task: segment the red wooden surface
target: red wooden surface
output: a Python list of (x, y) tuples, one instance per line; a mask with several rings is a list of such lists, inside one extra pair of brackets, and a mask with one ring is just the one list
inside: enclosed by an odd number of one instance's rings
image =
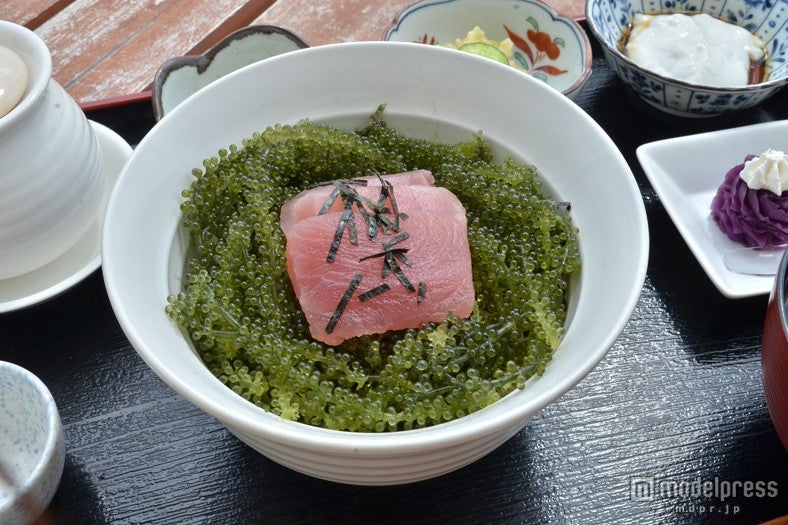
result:
[[(335, 0), (316, 2), (309, 0), (152, 0), (143, 1), (112, 0), (2, 0), (0, 4), (0, 19), (22, 24), (36, 32), (49, 47), (53, 60), (53, 77), (82, 105), (142, 92), (148, 89), (160, 65), (169, 58), (202, 52), (236, 29), (252, 24), (274, 24), (290, 29), (312, 45), (361, 40), (377, 40), (399, 11), (413, 0)], [(548, 0), (556, 9), (576, 17), (582, 16), (584, 2), (580, 0)]]
[[(415, 0), (333, 0), (329, 2), (315, 2), (311, 0), (278, 0), (258, 18), (253, 23), (282, 25), (294, 31), (312, 46), (340, 42), (374, 40), (380, 39), (383, 32), (402, 9), (411, 4)], [(580, 0), (546, 0), (558, 12), (577, 18), (583, 17), (585, 1)]]

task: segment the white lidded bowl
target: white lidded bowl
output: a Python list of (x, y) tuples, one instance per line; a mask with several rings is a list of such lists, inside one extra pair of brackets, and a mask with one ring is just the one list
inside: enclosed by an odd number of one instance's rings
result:
[[(268, 457), (295, 470), (324, 479), (354, 484), (379, 485), (413, 482), (447, 473), (482, 457), (520, 430), (531, 417), (575, 385), (600, 361), (624, 327), (638, 299), (646, 271), (649, 235), (643, 203), (630, 169), (613, 142), (584, 111), (549, 86), (491, 60), (442, 48), (409, 43), (366, 42), (330, 45), (296, 51), (247, 66), (202, 89), (166, 115), (140, 143), (113, 190), (106, 216), (102, 242), (103, 271), (110, 300), (120, 323), (133, 346), (152, 369), (178, 393), (225, 424), (238, 437)], [(578, 227), (583, 268), (572, 286), (568, 330), (545, 373), (527, 387), (467, 417), (428, 428), (380, 434), (335, 431), (284, 420), (239, 397), (210, 373), (179, 328), (164, 314), (168, 295), (179, 291), (188, 237), (181, 224), (181, 191), (191, 185), (191, 170), (223, 148), (275, 123), (295, 123), (303, 119), (361, 128), (380, 103), (386, 103), (386, 122), (409, 134), (455, 142), (481, 129), (499, 154), (507, 153), (535, 164), (558, 199), (571, 202), (571, 213)]]
[(28, 71), (28, 88), (18, 104), (0, 119), (0, 244), (0, 281), (28, 273), (49, 263), (68, 250), (90, 227), (100, 206), (104, 188), (101, 170), (101, 157), (97, 138), (84, 113), (60, 85), (51, 78), (51, 57), (45, 43), (33, 32), (21, 26), (0, 20), (0, 46), (10, 49), (22, 58)]
[(44, 383), (31, 372), (15, 364), (0, 361), (0, 522), (4, 525), (22, 525), (33, 522), (41, 515), (51, 501), (60, 483), (65, 459), (64, 437), (60, 418), (54, 399)]

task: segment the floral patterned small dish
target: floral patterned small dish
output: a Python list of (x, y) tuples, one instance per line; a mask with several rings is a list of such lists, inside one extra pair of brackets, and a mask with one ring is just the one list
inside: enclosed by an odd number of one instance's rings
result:
[(309, 46), (302, 39), (287, 29), (270, 25), (255, 25), (240, 29), (227, 36), (205, 53), (198, 55), (178, 57), (167, 60), (158, 70), (154, 80), (152, 97), (155, 117), (159, 119), (189, 96), (210, 83), (235, 70), (260, 60)]
[(384, 33), (383, 41), (416, 42), (437, 45), (452, 45), (476, 27), (480, 28), (489, 39), (500, 41), (509, 38), (513, 45), (510, 65), (527, 72), (571, 98), (576, 96), (591, 73), (592, 53), (588, 37), (578, 23), (570, 17), (562, 16), (546, 4), (538, 0), (422, 0), (411, 5), (403, 10)]
[[(590, 29), (601, 45), (606, 59), (625, 84), (650, 105), (670, 114), (687, 117), (708, 117), (752, 107), (774, 94), (788, 83), (788, 0), (675, 0), (667, 3), (654, 0), (586, 0), (586, 19)], [(736, 24), (751, 31), (765, 43), (768, 58), (765, 76), (762, 82), (738, 88), (718, 88), (693, 84), (669, 78), (643, 69), (623, 54), (619, 47), (624, 33), (637, 13), (650, 14), (664, 14), (677, 13), (696, 14), (705, 13), (727, 22)]]
[(26, 369), (12, 363), (0, 361), (0, 522), (4, 525), (22, 525), (35, 522), (42, 514), (53, 498), (61, 479), (65, 458), (64, 437), (60, 417), (52, 395), (40, 379)]

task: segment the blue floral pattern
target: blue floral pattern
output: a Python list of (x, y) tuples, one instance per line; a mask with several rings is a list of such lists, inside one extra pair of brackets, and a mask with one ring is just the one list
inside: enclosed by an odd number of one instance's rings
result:
[[(754, 106), (773, 94), (788, 83), (788, 0), (590, 0), (587, 5), (586, 14), (588, 24), (597, 39), (602, 43), (606, 59), (618, 73), (623, 82), (650, 104), (672, 113), (688, 116), (708, 116)], [(643, 70), (624, 57), (618, 47), (625, 28), (629, 25), (636, 13), (661, 13), (666, 12), (705, 13), (742, 26), (756, 34), (765, 42), (769, 60), (765, 81), (756, 88), (752, 87), (730, 90), (698, 87), (675, 81)]]

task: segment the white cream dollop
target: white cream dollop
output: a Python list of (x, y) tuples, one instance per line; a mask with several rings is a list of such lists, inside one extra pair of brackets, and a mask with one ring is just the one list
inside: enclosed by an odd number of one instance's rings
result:
[(780, 151), (769, 149), (760, 156), (752, 159), (746, 162), (743, 169), (740, 173), (740, 178), (747, 184), (750, 189), (766, 189), (777, 195), (781, 195), (788, 187), (788, 155)]
[(659, 15), (636, 14), (634, 19), (632, 29), (624, 51), (636, 64), (657, 74), (695, 84), (714, 87), (740, 87), (748, 85), (751, 62), (764, 59), (764, 44), (757, 36), (743, 28), (720, 20), (706, 14), (690, 15), (681, 14)]
[(27, 68), (23, 60), (17, 53), (6, 47), (0, 45), (0, 118), (8, 113), (17, 105), (24, 95), (27, 88), (28, 78), (28, 73)]

